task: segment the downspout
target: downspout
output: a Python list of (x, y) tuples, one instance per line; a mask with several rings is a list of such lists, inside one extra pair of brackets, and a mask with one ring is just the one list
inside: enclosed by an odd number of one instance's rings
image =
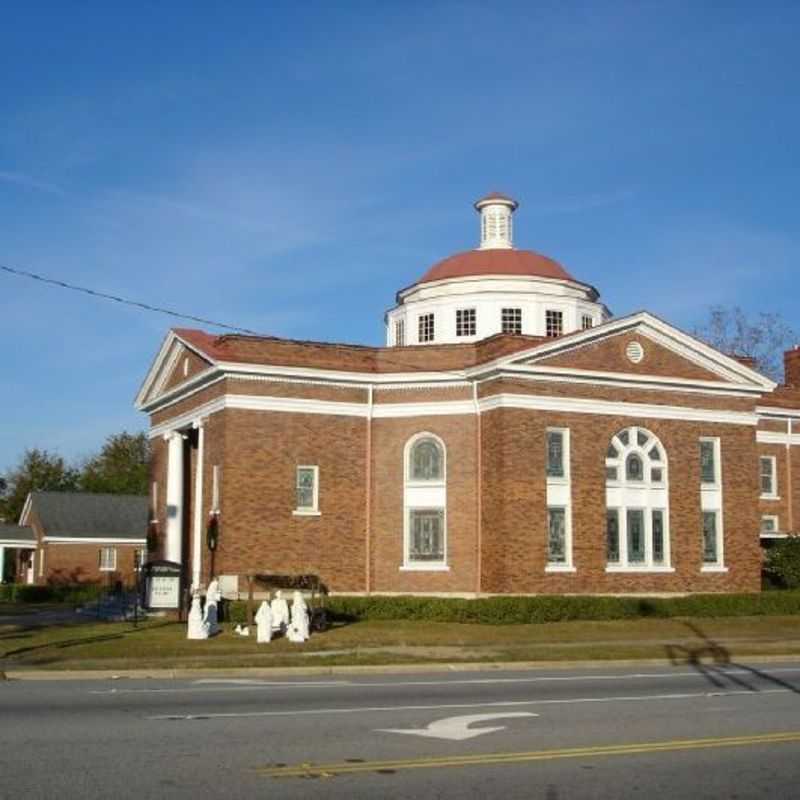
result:
[(366, 482), (365, 501), (365, 534), (366, 538), (365, 547), (365, 590), (368, 595), (371, 589), (371, 467), (372, 436), (373, 396), (373, 385), (369, 384), (368, 389), (368, 401), (366, 425), (366, 459), (365, 478)]
[(791, 449), (792, 445), (793, 421), (790, 417), (787, 422), (788, 428), (788, 434), (786, 448), (787, 469), (786, 467), (787, 481), (788, 509), (788, 532), (794, 532), (793, 494), (792, 469), (792, 453)]
[(476, 462), (476, 564), (476, 595), (480, 595), (482, 590), (482, 435), (481, 418), (477, 386), (477, 379), (473, 383), (473, 398), (475, 410)]

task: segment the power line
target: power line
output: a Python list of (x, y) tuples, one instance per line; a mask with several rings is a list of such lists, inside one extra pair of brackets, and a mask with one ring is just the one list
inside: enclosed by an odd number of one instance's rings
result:
[[(237, 333), (242, 333), (262, 339), (276, 339), (276, 337), (258, 333), (248, 329), (223, 323), (161, 307), (125, 298), (40, 275), (32, 272), (0, 264), (0, 270), (16, 276), (23, 277), (54, 286), (86, 294), (97, 298), (109, 300), (143, 310), (162, 314), (224, 329)], [(419, 365), (401, 361), (395, 358), (388, 358), (384, 356), (383, 363), (419, 372)], [(464, 378), (463, 369), (446, 368), (433, 371)], [(316, 342), (306, 342), (310, 344), (320, 344)]]
[(227, 324), (180, 312), (170, 309), (156, 306), (76, 285), (63, 281), (46, 277), (29, 271), (13, 268), (0, 263), (0, 270), (17, 276), (24, 277), (47, 284), (86, 294), (95, 297), (109, 300), (141, 309), (220, 328), (232, 331), (257, 336), (261, 336), (254, 331), (244, 328)]

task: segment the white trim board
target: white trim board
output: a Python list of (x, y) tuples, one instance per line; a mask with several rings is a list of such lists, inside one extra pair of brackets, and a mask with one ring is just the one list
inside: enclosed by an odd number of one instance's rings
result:
[[(661, 405), (505, 393), (482, 399), (478, 403), (479, 412), (484, 413), (499, 408), (510, 408), (571, 413), (635, 417), (641, 419), (666, 419), (755, 426), (758, 418), (754, 413)], [(370, 403), (352, 403), (295, 398), (227, 394), (215, 399), (192, 410), (151, 428), (149, 436), (153, 438), (191, 425), (197, 420), (227, 408), (232, 409), (341, 416), (366, 418), (370, 415)], [(373, 418), (399, 418), (450, 415), (475, 415), (475, 405), (473, 399), (435, 402), (393, 403), (374, 405), (371, 409)]]
[(103, 538), (95, 537), (56, 537), (44, 536), (43, 541), (49, 544), (97, 544), (103, 546), (111, 546), (119, 544), (123, 544), (142, 545), (146, 544), (146, 538), (123, 538), (107, 537)]
[(542, 382), (559, 383), (569, 383), (608, 386), (612, 388), (632, 388), (644, 390), (731, 396), (751, 398), (764, 392), (760, 389), (744, 384), (736, 384), (636, 374), (585, 370), (561, 367), (550, 367), (524, 364), (526, 365), (507, 365), (494, 374), (477, 380), (478, 384), (505, 378), (511, 378)]
[(777, 407), (757, 406), (756, 408), (756, 412), (765, 417), (778, 418), (795, 418), (800, 421), (800, 409), (793, 409)]
[(23, 549), (30, 549), (32, 550), (37, 549), (38, 544), (36, 541), (24, 540), (0, 539), (0, 547), (6, 548)]
[(755, 426), (757, 422), (756, 415), (749, 412), (727, 411), (663, 405), (605, 401), (545, 396), (536, 396), (504, 393), (480, 400), (480, 407), (482, 412), (498, 408), (517, 408), (547, 411), (657, 419), (669, 419), (685, 421), (696, 421)]
[(763, 431), (759, 430), (756, 434), (756, 439), (759, 444), (768, 444), (800, 446), (800, 433), (796, 434), (792, 434), (769, 431)]

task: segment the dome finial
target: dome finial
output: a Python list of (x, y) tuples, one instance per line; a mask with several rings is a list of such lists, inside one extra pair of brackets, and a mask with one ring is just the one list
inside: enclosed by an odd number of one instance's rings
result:
[(516, 200), (506, 195), (496, 192), (492, 192), (475, 202), (474, 206), (481, 216), (481, 230), (480, 249), (511, 249), (513, 245), (513, 238), (512, 215), (519, 205)]

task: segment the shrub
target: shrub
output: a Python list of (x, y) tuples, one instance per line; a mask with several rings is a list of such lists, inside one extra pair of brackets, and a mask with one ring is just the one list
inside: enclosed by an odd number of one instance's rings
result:
[(0, 588), (0, 601), (7, 602), (30, 603), (57, 603), (61, 602), (74, 605), (79, 605), (94, 600), (104, 592), (104, 587), (96, 584), (54, 585), (2, 584)]
[[(331, 619), (335, 621), (390, 620), (410, 620), (447, 623), (502, 624), (537, 624), (578, 620), (591, 621), (629, 619), (647, 617), (711, 617), (800, 614), (800, 592), (771, 592), (762, 594), (715, 594), (668, 598), (619, 597), (601, 596), (541, 596), (529, 597), (511, 596), (471, 599), (402, 596), (396, 597), (375, 596), (365, 597), (337, 596), (328, 598), (326, 605)], [(246, 602), (228, 602), (228, 621), (245, 622)]]
[(788, 538), (775, 541), (768, 551), (764, 571), (773, 583), (788, 589), (800, 589), (800, 536), (792, 536)]

